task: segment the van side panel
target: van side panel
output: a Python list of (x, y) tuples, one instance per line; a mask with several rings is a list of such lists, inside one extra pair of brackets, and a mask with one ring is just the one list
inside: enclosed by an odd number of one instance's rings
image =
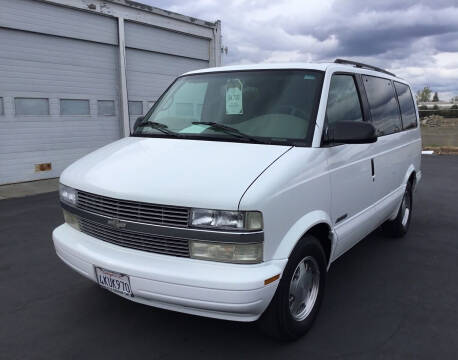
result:
[(371, 160), (375, 153), (374, 144), (346, 144), (322, 149), (327, 154), (330, 174), (331, 190), (332, 195), (331, 208), (331, 216), (338, 241), (333, 257), (336, 258), (344, 253), (352, 247), (372, 231), (377, 225), (375, 217), (375, 199), (376, 185), (372, 177), (371, 164)]
[(377, 154), (375, 160), (375, 169), (377, 188), (377, 206), (378, 208), (377, 215), (379, 225), (388, 219), (393, 217), (393, 213), (396, 213), (404, 194), (405, 188), (408, 178), (408, 174), (412, 172), (412, 169), (420, 169), (421, 145), (421, 140), (418, 128), (382, 137), (377, 142)]
[[(404, 195), (406, 183), (406, 174), (420, 168), (421, 140), (418, 119), (418, 114), (411, 92), (407, 85), (379, 75), (362, 75), (364, 91), (368, 99), (368, 105), (371, 116), (371, 122), (375, 126), (378, 136), (377, 142), (373, 144), (374, 158), (375, 203), (377, 208), (375, 215), (378, 226), (395, 215)], [(401, 104), (399, 96), (400, 91), (403, 95)], [(412, 128), (415, 124), (415, 115), (417, 119), (417, 127)], [(398, 91), (394, 85), (398, 83)]]
[(298, 241), (309, 228), (318, 223), (326, 223), (330, 225), (330, 216), (329, 212), (331, 198), (329, 174), (327, 170), (327, 162), (326, 153), (320, 148), (295, 147), (286, 153), (266, 170), (250, 187), (241, 198), (239, 210), (259, 210), (263, 212), (264, 226), (264, 260), (287, 258)]
[[(323, 86), (312, 148), (294, 147), (271, 166), (250, 186), (240, 200), (239, 210), (259, 210), (263, 212), (265, 236), (264, 260), (283, 259), (288, 257), (296, 244), (308, 229), (319, 223), (329, 224), (331, 231), (332, 245), (331, 262), (396, 213), (402, 199), (408, 177), (412, 171), (421, 172), (421, 140), (419, 124), (416, 128), (379, 137), (377, 143), (358, 146), (337, 146), (333, 148), (320, 148), (330, 80), (334, 71), (349, 71), (348, 67), (332, 65), (327, 69)], [(341, 185), (345, 183), (349, 184), (356, 179), (369, 174), (369, 182), (345, 189)], [(370, 70), (354, 68), (352, 72), (362, 74), (395, 79)], [(373, 159), (375, 176), (371, 176), (371, 159)], [(333, 204), (338, 205), (333, 212)], [(352, 149), (358, 150), (352, 155)]]

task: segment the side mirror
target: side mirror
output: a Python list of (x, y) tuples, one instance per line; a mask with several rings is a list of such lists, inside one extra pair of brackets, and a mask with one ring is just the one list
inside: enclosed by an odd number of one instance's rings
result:
[(341, 144), (357, 144), (372, 143), (377, 141), (376, 131), (373, 125), (367, 122), (359, 121), (340, 121), (329, 125), (327, 131), (326, 138), (326, 143)]
[(144, 116), (141, 116), (137, 118), (135, 122), (133, 127), (133, 131), (135, 131), (139, 125), (143, 122), (144, 118)]

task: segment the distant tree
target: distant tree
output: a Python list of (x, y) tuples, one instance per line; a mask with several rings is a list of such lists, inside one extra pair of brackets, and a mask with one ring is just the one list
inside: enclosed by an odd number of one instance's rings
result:
[(450, 102), (454, 103), (458, 103), (458, 96), (455, 96), (451, 98)]
[(418, 90), (416, 94), (417, 101), (420, 102), (429, 102), (431, 98), (431, 94), (432, 92), (430, 88), (426, 86), (422, 89), (424, 90)]
[(451, 106), (450, 109), (454, 110), (458, 110), (458, 104), (455, 104)]
[(417, 108), (420, 110), (427, 110), (427, 106), (425, 105), (421, 105)]
[(432, 102), (433, 101), (434, 102), (438, 102), (439, 100), (438, 94), (436, 91), (433, 96)]
[(439, 110), (439, 106), (436, 104), (435, 104), (432, 109), (435, 110)]

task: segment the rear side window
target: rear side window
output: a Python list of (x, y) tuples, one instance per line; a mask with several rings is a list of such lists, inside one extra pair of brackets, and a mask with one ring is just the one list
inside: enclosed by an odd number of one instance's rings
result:
[(391, 134), (401, 130), (402, 126), (399, 108), (391, 80), (370, 76), (363, 75), (364, 85), (367, 95), (373, 124), (377, 131), (377, 135), (381, 136)]
[(331, 80), (328, 98), (326, 113), (328, 124), (331, 124), (340, 121), (361, 121), (363, 120), (360, 102), (357, 90), (353, 76), (349, 75), (333, 75)]
[(408, 86), (404, 84), (398, 82), (394, 82), (396, 91), (400, 105), (403, 129), (409, 129), (417, 127), (417, 119), (415, 107), (413, 98), (410, 90)]

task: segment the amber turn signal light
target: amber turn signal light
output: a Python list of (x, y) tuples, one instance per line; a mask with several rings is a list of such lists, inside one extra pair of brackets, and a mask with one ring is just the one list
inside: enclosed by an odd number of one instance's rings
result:
[(274, 276), (265, 280), (264, 283), (264, 285), (267, 285), (279, 279), (280, 278), (280, 274), (278, 274)]

